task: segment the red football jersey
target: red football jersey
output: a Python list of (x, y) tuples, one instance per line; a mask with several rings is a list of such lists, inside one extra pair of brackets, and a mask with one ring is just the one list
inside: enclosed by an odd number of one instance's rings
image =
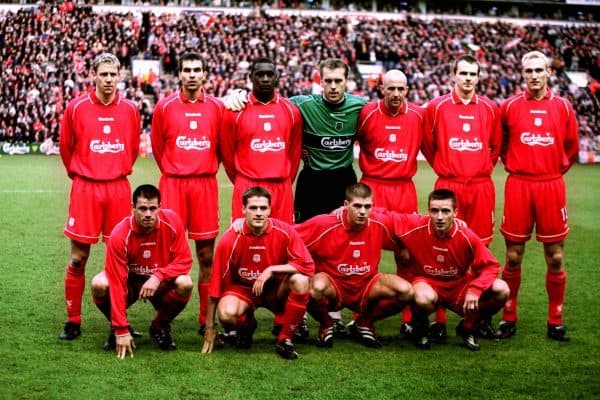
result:
[(427, 106), (425, 114), (425, 121), (423, 141), (423, 153), (438, 176), (448, 178), (468, 178), (489, 176), (492, 172), (501, 150), (502, 134), (498, 107), (493, 101), (481, 96), (475, 95), (468, 104), (464, 104), (454, 91), (450, 93), (433, 99)]
[(130, 174), (139, 151), (140, 135), (140, 114), (137, 105), (131, 101), (120, 97), (117, 93), (111, 103), (105, 104), (100, 101), (92, 88), (88, 93), (70, 101), (64, 113), (61, 125), (59, 143), (61, 158), (69, 176), (79, 176), (90, 180), (105, 181), (124, 177)]
[(527, 92), (513, 96), (505, 101), (501, 107), (501, 115), (505, 141), (501, 155), (506, 169), (509, 173), (536, 177), (536, 179), (545, 179), (559, 176), (567, 171), (577, 160), (579, 143), (578, 125), (574, 110), (568, 101), (555, 95), (549, 89), (545, 97), (540, 100), (536, 100)]
[(344, 212), (341, 219), (329, 214), (318, 215), (300, 224), (296, 225), (296, 229), (301, 236), (314, 259), (316, 272), (325, 272), (341, 284), (343, 290), (360, 291), (379, 273), (379, 264), (383, 247), (392, 248), (392, 239), (390, 230), (386, 223), (382, 222), (383, 218), (370, 218), (364, 228), (359, 230), (350, 229), (346, 221), (346, 212)]
[(170, 209), (159, 209), (157, 225), (154, 230), (148, 234), (141, 232), (133, 216), (125, 217), (113, 230), (107, 248), (105, 266), (105, 271), (109, 284), (112, 325), (115, 329), (117, 335), (128, 333), (128, 323), (126, 311), (127, 303), (127, 280), (129, 274), (148, 276), (153, 275), (161, 281), (183, 275), (189, 274), (192, 267), (192, 257), (185, 233), (185, 229), (178, 215)]
[(236, 174), (240, 174), (250, 179), (287, 179), (294, 180), (299, 167), (302, 138), (302, 119), (299, 109), (288, 100), (276, 94), (269, 103), (261, 103), (251, 92), (247, 106), (240, 112), (226, 111), (223, 118), (222, 131), (220, 145), (222, 160), (230, 180), (234, 183)]
[(251, 287), (263, 271), (269, 266), (289, 263), (297, 269), (299, 273), (309, 276), (314, 276), (315, 264), (301, 238), (291, 225), (277, 219), (269, 218), (265, 231), (260, 235), (253, 234), (245, 223), (242, 233), (237, 233), (231, 229), (225, 232), (219, 241), (215, 253), (209, 293), (210, 297), (219, 298), (228, 285), (239, 285)]
[(411, 254), (412, 273), (415, 277), (424, 276), (430, 279), (448, 282), (461, 280), (470, 274), (473, 278), (469, 285), (469, 290), (474, 294), (479, 295), (491, 286), (494, 280), (498, 277), (500, 266), (497, 260), (476, 234), (468, 228), (459, 226), (455, 221), (446, 236), (441, 238), (436, 235), (433, 225), (429, 216), (421, 216), (409, 214), (390, 213), (394, 224), (394, 235), (401, 240)]
[(405, 101), (400, 111), (395, 115), (391, 114), (385, 106), (384, 99), (364, 105), (359, 115), (358, 121), (357, 140), (360, 145), (359, 165), (363, 176), (387, 180), (412, 178), (417, 170), (417, 158), (421, 145), (423, 126), (423, 109)]
[(171, 176), (185, 176), (216, 175), (219, 166), (218, 143), (221, 120), (224, 108), (220, 101), (203, 93), (194, 102), (187, 99), (181, 91), (159, 101), (154, 110), (152, 122), (152, 131), (151, 138), (154, 157), (162, 173)]

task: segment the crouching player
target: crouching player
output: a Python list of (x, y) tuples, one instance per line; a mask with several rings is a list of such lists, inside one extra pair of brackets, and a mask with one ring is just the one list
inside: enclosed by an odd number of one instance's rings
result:
[(413, 290), (411, 284), (399, 276), (379, 272), (379, 264), (383, 246), (390, 247), (392, 242), (391, 232), (387, 225), (371, 216), (373, 202), (371, 188), (361, 182), (347, 187), (341, 217), (333, 214), (316, 216), (296, 226), (315, 262), (316, 273), (313, 279), (311, 290), (311, 299), (308, 311), (320, 324), (317, 345), (321, 347), (332, 347), (334, 335), (333, 321), (328, 312), (346, 307), (358, 313), (358, 317), (351, 327), (351, 334), (357, 339), (367, 346), (376, 348), (382, 346), (376, 336), (374, 325), (374, 321), (399, 313), (413, 298)]
[(297, 326), (302, 321), (309, 298), (309, 286), (310, 278), (314, 273), (314, 263), (302, 240), (291, 225), (274, 218), (269, 218), (271, 210), (271, 194), (264, 188), (255, 186), (248, 189), (242, 194), (242, 211), (245, 221), (240, 233), (232, 228), (225, 233), (217, 245), (209, 291), (209, 299), (206, 317), (206, 327), (202, 353), (210, 353), (214, 347), (217, 337), (215, 325), (216, 314), (225, 330), (237, 330), (236, 348), (250, 348), (257, 324), (254, 314), (255, 307), (264, 307), (279, 315), (282, 323), (277, 336), (276, 352), (283, 358), (290, 359), (299, 358), (292, 340)]
[(475, 336), (490, 338), (495, 336), (490, 324), (492, 316), (502, 308), (509, 295), (508, 284), (497, 278), (500, 268), (498, 262), (479, 237), (467, 227), (455, 221), (457, 211), (455, 193), (446, 189), (439, 189), (430, 193), (428, 200), (429, 217), (393, 213), (394, 233), (408, 249), (411, 255), (415, 304), (415, 338), (417, 347), (430, 349), (428, 315), (441, 305), (463, 317), (456, 330), (458, 336), (462, 337), (464, 345), (470, 350), (475, 351), (480, 349)]
[(111, 321), (112, 329), (104, 348), (107, 350), (116, 348), (118, 358), (123, 359), (128, 353), (132, 358), (135, 345), (127, 317), (127, 308), (139, 299), (149, 300), (157, 311), (155, 318), (151, 321), (150, 336), (162, 350), (175, 350), (176, 346), (170, 335), (170, 323), (186, 306), (192, 293), (193, 283), (189, 273), (192, 267), (192, 259), (185, 233), (185, 228), (177, 214), (171, 210), (160, 208), (160, 191), (153, 185), (140, 185), (133, 193), (133, 215), (125, 218), (113, 229), (107, 248), (105, 269), (94, 277), (92, 281), (93, 300), (102, 313)]

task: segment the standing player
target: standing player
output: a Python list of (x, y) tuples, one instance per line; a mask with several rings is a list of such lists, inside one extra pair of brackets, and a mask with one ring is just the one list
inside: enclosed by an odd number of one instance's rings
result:
[(257, 325), (254, 315), (255, 308), (261, 306), (281, 315), (282, 324), (277, 337), (276, 352), (284, 359), (296, 359), (298, 355), (292, 342), (296, 327), (302, 320), (309, 297), (309, 278), (314, 274), (314, 263), (302, 241), (291, 225), (274, 218), (269, 218), (271, 207), (271, 194), (263, 187), (251, 187), (245, 191), (242, 197), (242, 212), (246, 220), (240, 233), (231, 229), (226, 232), (218, 243), (215, 256), (214, 272), (211, 279), (210, 296), (211, 302), (207, 311), (205, 338), (202, 353), (211, 353), (216, 339), (215, 314), (217, 312), (223, 327), (238, 331), (236, 345), (240, 348), (249, 348), (252, 344), (252, 337)]
[(193, 289), (193, 283), (189, 273), (192, 267), (192, 258), (185, 234), (185, 229), (178, 215), (170, 209), (160, 209), (161, 202), (159, 189), (151, 185), (140, 185), (133, 193), (133, 215), (125, 218), (116, 226), (111, 235), (106, 254), (105, 270), (96, 275), (92, 281), (92, 291), (95, 304), (111, 323), (112, 327), (105, 349), (115, 348), (119, 359), (123, 359), (128, 353), (133, 357), (134, 342), (127, 317), (127, 308), (139, 299), (149, 300), (158, 312), (150, 325), (150, 335), (162, 350), (175, 350), (176, 346), (170, 335), (170, 322), (185, 308)]
[(380, 343), (377, 339), (374, 326), (375, 321), (397, 313), (413, 298), (413, 289), (409, 282), (396, 275), (380, 273), (378, 268), (383, 246), (389, 246), (392, 239), (388, 226), (378, 220), (370, 217), (373, 204), (371, 189), (366, 184), (358, 183), (347, 187), (343, 213), (340, 218), (330, 214), (325, 214), (314, 217), (295, 227), (315, 260), (315, 273), (311, 287), (311, 300), (308, 311), (320, 322), (317, 345), (323, 347), (332, 347), (334, 335), (333, 320), (328, 312), (347, 307), (360, 314), (351, 328), (352, 334), (368, 347), (381, 347)]
[(418, 208), (416, 191), (412, 178), (417, 170), (417, 157), (421, 146), (423, 123), (423, 109), (405, 100), (408, 88), (406, 76), (400, 70), (389, 70), (383, 77), (382, 85), (383, 99), (369, 103), (363, 107), (359, 115), (357, 134), (357, 140), (360, 146), (359, 165), (362, 172), (361, 182), (371, 187), (374, 196), (375, 206), (403, 213), (416, 213)]
[(323, 94), (295, 96), (290, 99), (300, 108), (303, 120), (303, 147), (306, 151), (303, 167), (299, 174), (296, 186), (295, 199), (296, 223), (302, 222), (316, 215), (330, 212), (339, 207), (344, 201), (346, 188), (356, 182), (357, 178), (353, 166), (353, 146), (359, 113), (365, 103), (365, 99), (345, 92), (350, 67), (340, 59), (327, 59), (320, 63), (320, 71)]
[(441, 305), (464, 317), (457, 329), (457, 335), (461, 336), (466, 347), (473, 352), (480, 349), (475, 337), (475, 332), (481, 321), (488, 321), (506, 302), (509, 292), (507, 284), (498, 278), (499, 264), (490, 251), (476, 234), (468, 228), (457, 224), (454, 220), (457, 214), (456, 197), (452, 191), (445, 189), (437, 189), (430, 194), (428, 200), (429, 216), (421, 216), (392, 214), (394, 222), (394, 233), (410, 251), (414, 277), (412, 282), (415, 293), (415, 342), (418, 347), (426, 349), (430, 348), (429, 337), (428, 315)]
[(71, 239), (70, 261), (66, 268), (65, 287), (65, 297), (68, 320), (59, 336), (61, 340), (72, 340), (80, 335), (82, 298), (85, 286), (85, 268), (90, 252), (91, 244), (97, 243), (100, 233), (106, 242), (114, 226), (124, 217), (130, 213), (131, 188), (127, 177), (131, 172), (138, 153), (140, 137), (140, 115), (138, 107), (132, 102), (119, 96), (117, 89), (121, 64), (113, 54), (101, 53), (92, 62), (92, 73), (96, 88), (70, 102), (65, 110), (61, 126), (59, 144), (61, 157), (68, 175), (72, 180), (68, 219), (63, 233)]
[[(345, 189), (358, 181), (353, 166), (353, 146), (359, 113), (366, 101), (361, 97), (345, 93), (350, 67), (340, 59), (332, 58), (321, 62), (319, 68), (323, 93), (318, 94), (295, 96), (290, 99), (300, 108), (303, 120), (303, 148), (306, 152), (303, 167), (298, 176), (295, 193), (294, 204), (297, 224), (317, 215), (330, 212), (340, 206), (345, 198)], [(345, 327), (342, 321), (341, 311), (332, 312), (336, 336), (342, 337), (346, 335)], [(306, 330), (304, 322), (302, 330)]]
[[(402, 213), (416, 213), (418, 209), (417, 194), (412, 178), (417, 170), (417, 157), (421, 146), (424, 110), (407, 101), (405, 97), (408, 89), (406, 76), (400, 70), (390, 70), (383, 75), (382, 88), (384, 99), (369, 103), (363, 107), (359, 115), (357, 134), (357, 140), (360, 145), (359, 165), (362, 172), (361, 182), (372, 188), (375, 206)], [(409, 281), (407, 274), (408, 250), (397, 248), (395, 254), (398, 274)], [(403, 314), (402, 332), (408, 336), (412, 330), (410, 307), (405, 307)]]
[(526, 243), (530, 237), (535, 222), (537, 240), (543, 243), (545, 259), (547, 264), (546, 283), (548, 299), (547, 337), (559, 341), (569, 341), (567, 330), (563, 324), (562, 313), (566, 281), (566, 274), (563, 263), (564, 241), (569, 231), (566, 207), (566, 190), (563, 176), (576, 161), (578, 154), (578, 125), (572, 105), (568, 101), (553, 94), (548, 87), (548, 79), (551, 73), (548, 58), (537, 50), (524, 55), (521, 61), (523, 77), (527, 87), (525, 92), (507, 99), (501, 106), (502, 123), (505, 139), (501, 157), (509, 174), (505, 186), (505, 200), (504, 213), (500, 230), (506, 241), (506, 262), (501, 276), (508, 284), (512, 293), (504, 308), (503, 317), (498, 330), (498, 337), (505, 338), (513, 336), (516, 332), (517, 310), (517, 297), (521, 279), (521, 265)]
[(181, 87), (178, 92), (159, 101), (154, 110), (151, 135), (154, 157), (162, 174), (159, 186), (162, 194), (164, 206), (178, 212), (188, 230), (188, 237), (194, 241), (199, 267), (198, 291), (199, 295), (199, 333), (202, 334), (204, 330), (208, 288), (211, 274), (215, 239), (219, 231), (219, 218), (218, 185), (216, 175), (219, 167), (218, 144), (221, 119), (224, 109), (220, 101), (206, 94), (203, 89), (203, 83), (205, 79), (206, 65), (200, 54), (189, 51), (180, 57), (178, 65)]
[(275, 92), (278, 76), (274, 62), (267, 58), (258, 58), (250, 67), (250, 76), (252, 83), (252, 91), (248, 96), (248, 103), (244, 109), (238, 112), (227, 110), (223, 118), (220, 151), (226, 172), (234, 186), (232, 201), (232, 219), (241, 217), (242, 203), (242, 196), (247, 188), (258, 185), (267, 189), (273, 197), (272, 216), (288, 223), (293, 223), (293, 199), (292, 184), (299, 168), (302, 139), (302, 119), (298, 108), (287, 99), (280, 96)]
[[(472, 230), (477, 233), (487, 246), (493, 238), (495, 201), (495, 190), (491, 175), (500, 153), (502, 137), (498, 107), (493, 101), (475, 93), (480, 71), (480, 66), (476, 59), (469, 55), (463, 55), (454, 62), (452, 68), (454, 87), (452, 92), (434, 99), (426, 107), (423, 143), (423, 153), (438, 176), (434, 189), (446, 188), (456, 193), (458, 202), (457, 213), (458, 218), (463, 219)], [(486, 331), (488, 336), (494, 332), (490, 324), (486, 322)], [(432, 326), (432, 337), (442, 329), (438, 326)]]

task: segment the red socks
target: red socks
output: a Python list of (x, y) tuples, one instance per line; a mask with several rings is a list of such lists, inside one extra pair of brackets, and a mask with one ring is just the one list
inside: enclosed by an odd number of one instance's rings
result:
[(434, 317), (435, 322), (441, 323), (442, 324), (446, 324), (446, 310), (443, 306), (439, 306), (436, 308), (435, 315), (435, 319)]
[(410, 306), (405, 306), (402, 311), (402, 322), (405, 323), (410, 324), (410, 323), (412, 319), (412, 310)]
[(310, 296), (309, 292), (304, 293), (300, 293), (292, 290), (289, 295), (286, 302), (283, 313), (281, 316), (282, 328), (277, 339), (279, 341), (286, 339), (292, 340), (296, 328), (301, 322), (305, 314), (308, 301)]
[(153, 329), (164, 329), (168, 327), (170, 323), (185, 307), (192, 295), (182, 296), (175, 291), (177, 290), (171, 290), (164, 295), (158, 307), (157, 314), (152, 323)]
[(555, 272), (548, 270), (546, 274), (546, 288), (549, 302), (548, 307), (548, 316), (547, 323), (550, 325), (562, 325), (562, 313), (566, 283), (566, 271), (562, 270), (558, 272)]
[(510, 294), (508, 299), (504, 307), (503, 311), (503, 315), (502, 319), (509, 322), (517, 322), (517, 297), (521, 282), (521, 268), (509, 268), (505, 265), (503, 269), (502, 275), (502, 279), (508, 284), (510, 290)]
[(80, 325), (81, 321), (82, 299), (85, 287), (85, 267), (79, 268), (75, 268), (70, 264), (67, 265), (65, 280), (64, 282), (65, 298), (68, 321)]
[(317, 320), (320, 324), (320, 327), (327, 327), (333, 325), (333, 321), (328, 312), (328, 301), (326, 297), (318, 301), (313, 299), (308, 302), (307, 309), (311, 316)]

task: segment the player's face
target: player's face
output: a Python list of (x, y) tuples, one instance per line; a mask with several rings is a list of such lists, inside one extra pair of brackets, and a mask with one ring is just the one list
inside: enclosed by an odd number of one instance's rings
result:
[(458, 62), (456, 72), (453, 77), (456, 89), (463, 93), (472, 93), (475, 89), (479, 79), (478, 69), (478, 65), (475, 63), (469, 63), (465, 60)]
[(456, 216), (456, 210), (452, 203), (452, 199), (444, 199), (442, 200), (431, 200), (429, 206), (429, 214), (434, 226), (436, 232), (439, 236), (443, 236), (447, 232), (450, 230), (453, 221)]
[(142, 230), (148, 232), (154, 229), (157, 222), (158, 212), (160, 206), (157, 198), (151, 199), (147, 199), (143, 197), (139, 197), (136, 202), (134, 206), (133, 211), (134, 217), (137, 224)]
[(544, 95), (547, 87), (547, 82), (550, 74), (550, 70), (544, 59), (538, 58), (533, 58), (524, 61), (523, 65), (522, 74), (528, 89), (533, 95)]
[(328, 69), (330, 68), (323, 68), (323, 75), (321, 78), (324, 99), (329, 102), (335, 104), (343, 101), (346, 88), (347, 80), (345, 77), (345, 72), (344, 68)]
[(111, 99), (116, 92), (117, 86), (120, 78), (118, 65), (110, 63), (102, 63), (98, 65), (97, 70), (93, 74), (95, 82), (97, 96), (102, 99)]
[(268, 218), (271, 213), (271, 209), (269, 201), (266, 197), (250, 197), (244, 207), (243, 205), (242, 212), (245, 217), (246, 223), (253, 232), (260, 233), (265, 229)]
[(277, 79), (277, 73), (274, 65), (269, 63), (259, 63), (254, 66), (254, 69), (251, 75), (251, 80), (253, 88), (253, 92), (259, 97), (266, 96), (272, 96), (275, 90)]
[(397, 112), (401, 107), (406, 95), (408, 89), (406, 80), (402, 79), (391, 79), (385, 81), (382, 86), (384, 96), (384, 100), (385, 104), (388, 109), (393, 112)]
[(372, 197), (363, 198), (359, 197), (354, 197), (351, 201), (345, 200), (344, 204), (347, 210), (347, 220), (350, 226), (358, 228), (361, 228), (365, 226), (371, 213), (373, 205)]
[(179, 73), (179, 78), (184, 92), (188, 93), (192, 93), (198, 91), (202, 86), (205, 76), (202, 63), (200, 60), (189, 60), (187, 61), (183, 61), (181, 69)]

